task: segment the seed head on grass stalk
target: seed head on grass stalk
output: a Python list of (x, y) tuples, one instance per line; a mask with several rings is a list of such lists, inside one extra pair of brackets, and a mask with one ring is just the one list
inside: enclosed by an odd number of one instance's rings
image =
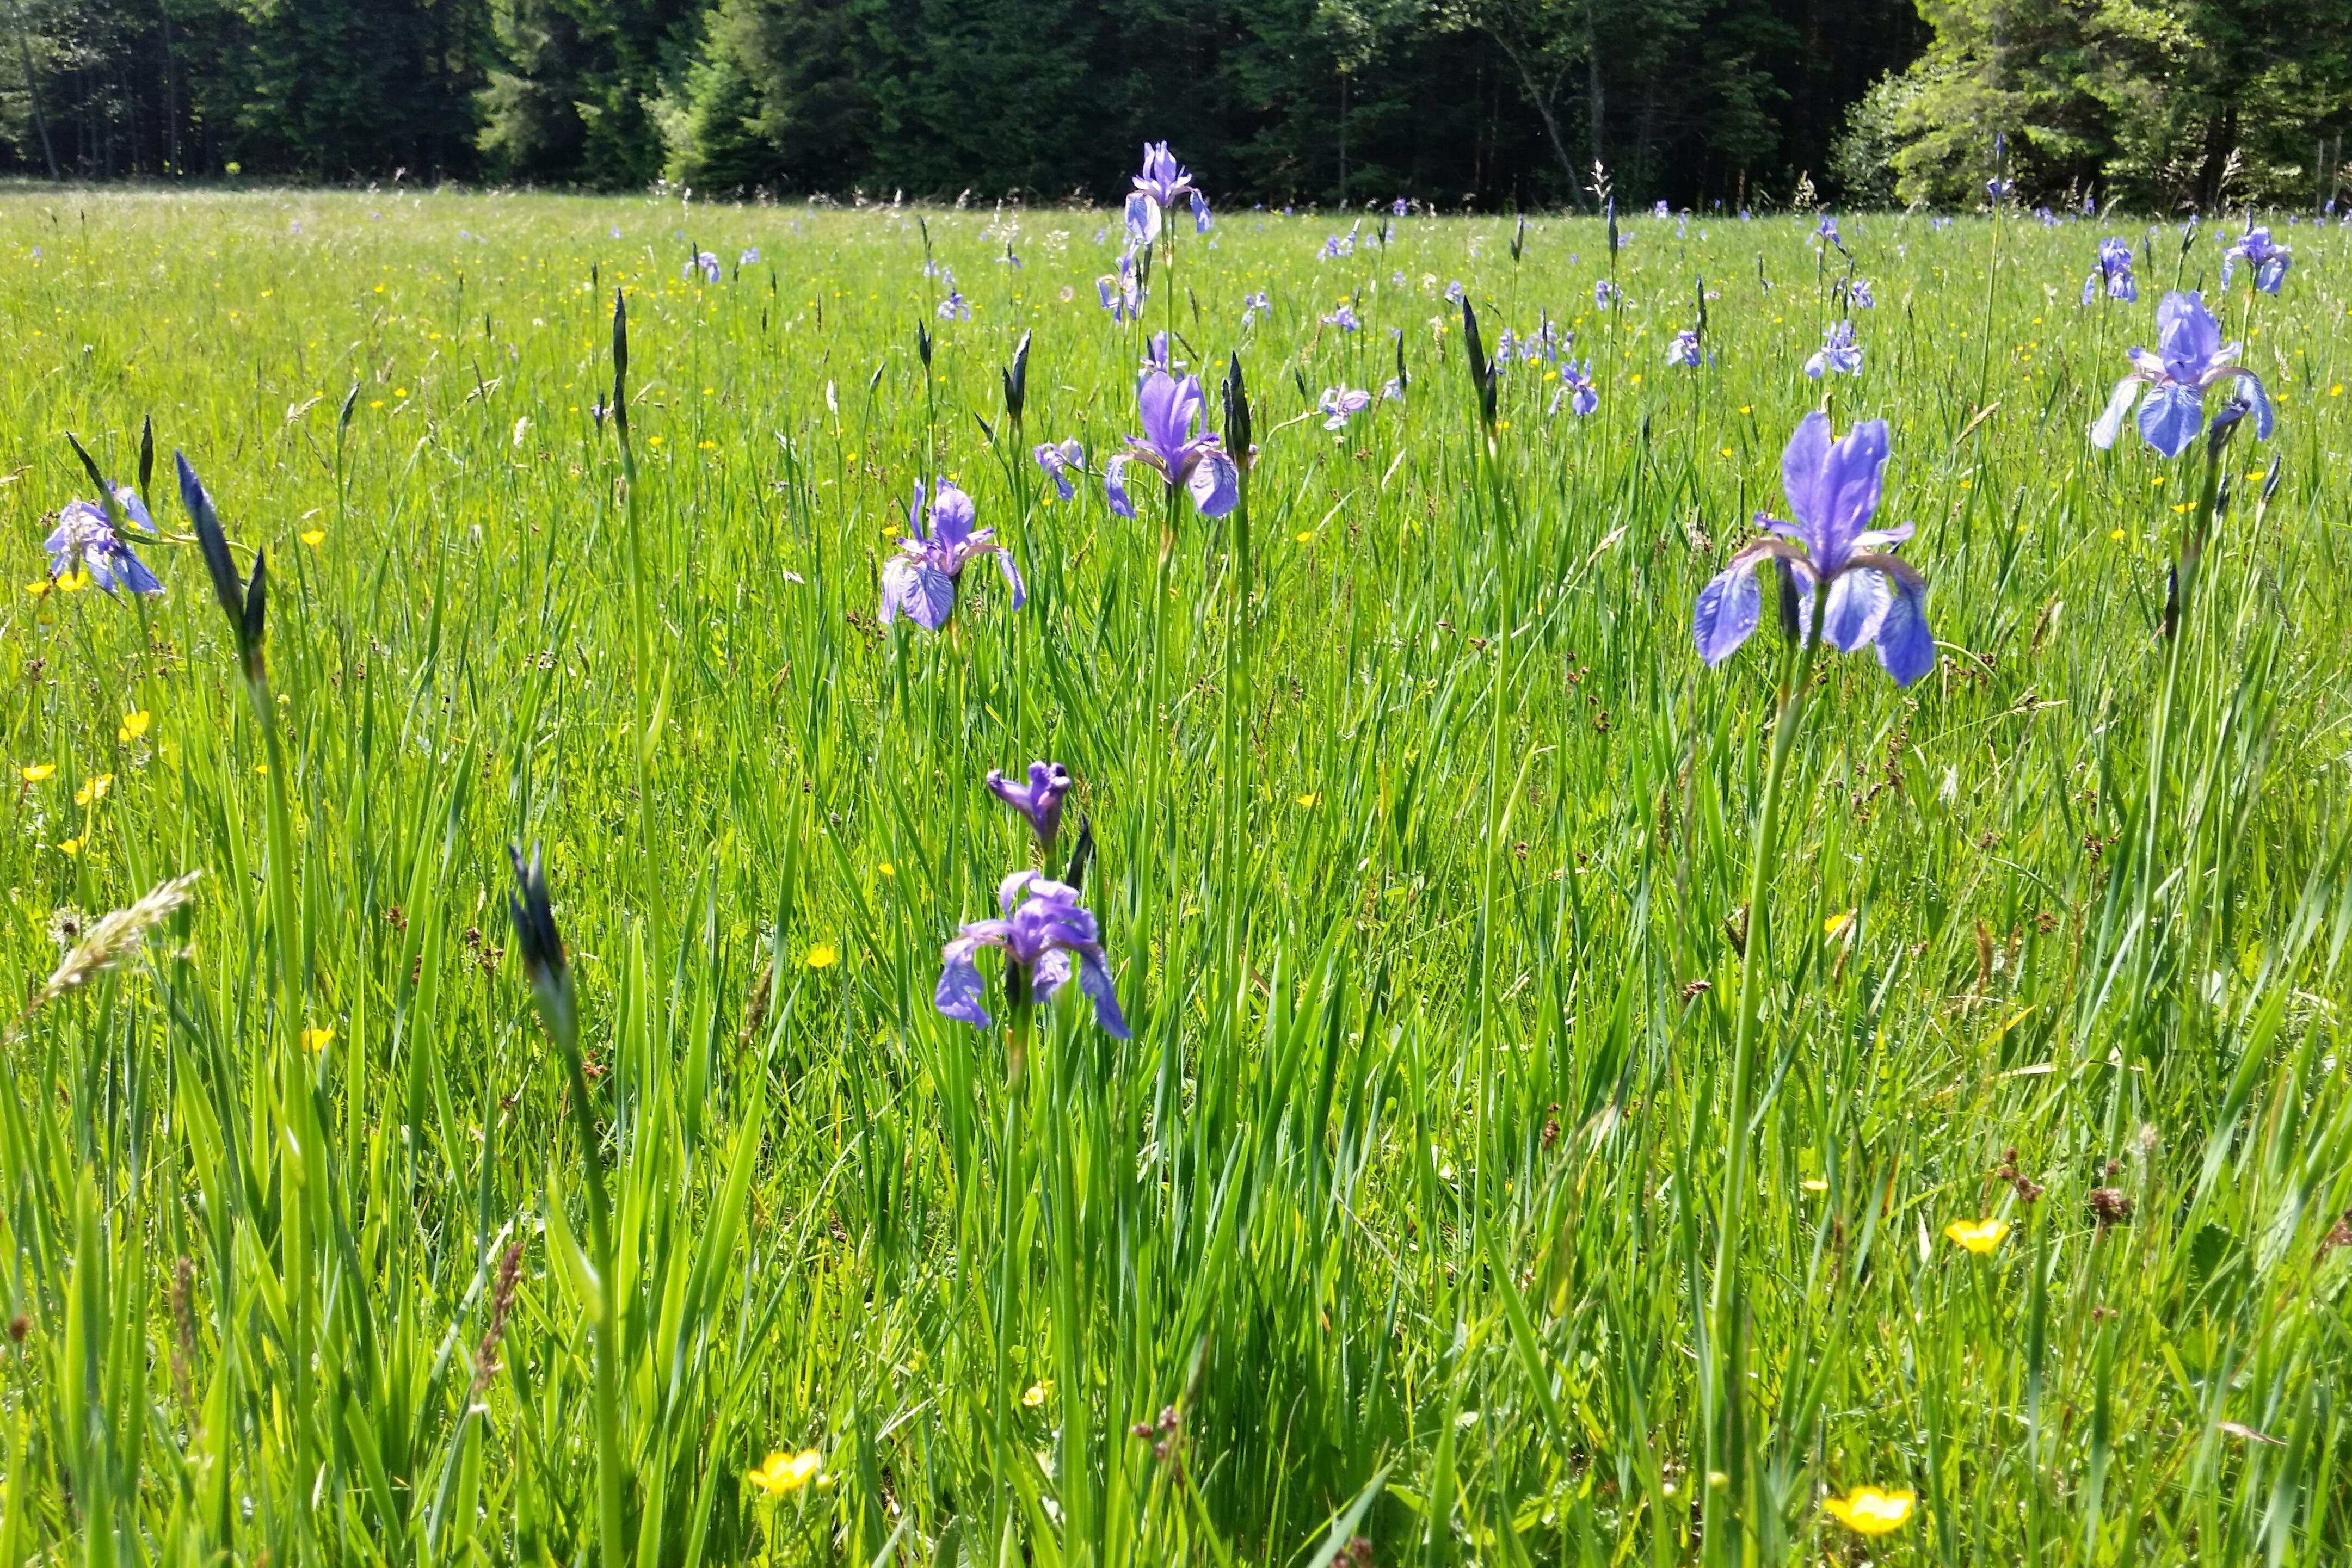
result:
[(131, 905), (110, 912), (90, 925), (42, 987), (34, 993), (25, 1010), (26, 1016), (88, 984), (99, 975), (119, 967), (140, 951), (149, 932), (193, 900), (193, 889), (203, 872), (192, 871), (161, 883)]

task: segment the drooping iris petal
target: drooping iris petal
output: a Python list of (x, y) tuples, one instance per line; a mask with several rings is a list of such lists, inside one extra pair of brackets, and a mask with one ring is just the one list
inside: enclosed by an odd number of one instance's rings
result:
[(1884, 575), (1873, 570), (1858, 570), (1840, 574), (1832, 582), (1823, 615), (1822, 635), (1829, 645), (1849, 653), (1875, 640), (1887, 609), (1890, 591)]
[(1017, 611), (1024, 606), (1026, 598), (1025, 585), (1010, 549), (999, 549), (994, 551), (1000, 570), (1011, 590), (1011, 608)]
[(2203, 425), (2202, 392), (2196, 385), (2172, 382), (2152, 388), (2139, 408), (2137, 425), (2148, 444), (2168, 459), (2179, 456), (2196, 438)]
[(1130, 1030), (1125, 1020), (1118, 1001), (1114, 982), (1099, 947), (1090, 951), (1081, 950), (1077, 953), (1078, 982), (1081, 990), (1094, 1000), (1098, 1026), (1114, 1039), (1123, 1040), (1130, 1038)]
[(1202, 516), (1212, 518), (1221, 517), (1239, 504), (1239, 472), (1234, 460), (1220, 449), (1212, 448), (1202, 453), (1187, 481), (1187, 488), (1196, 507)]
[(1135, 509), (1124, 484), (1125, 473), (1130, 459), (1123, 454), (1110, 458), (1106, 465), (1103, 476), (1107, 504), (1113, 515), (1130, 519), (1135, 517)]
[(1899, 686), (1909, 686), (1933, 669), (1937, 654), (1925, 612), (1925, 583), (1915, 570), (1894, 558), (1880, 558), (1880, 564), (1868, 572), (1886, 584), (1888, 601), (1876, 630), (1877, 653), (1883, 667)]
[(984, 982), (973, 960), (982, 940), (967, 936), (949, 943), (943, 950), (942, 970), (935, 991), (934, 1007), (941, 1016), (982, 1029), (990, 1028), (992, 1019), (984, 1006)]
[(2238, 375), (2233, 395), (2246, 401), (2254, 417), (2257, 439), (2267, 440), (2274, 429), (2274, 413), (2271, 401), (2260, 378), (2250, 372)]
[(1124, 220), (1127, 235), (1131, 246), (1139, 248), (1148, 247), (1157, 240), (1161, 231), (1163, 220), (1160, 205), (1150, 194), (1138, 191), (1129, 194), (1125, 204)]
[(1703, 588), (1697, 599), (1693, 623), (1694, 637), (1704, 662), (1710, 666), (1717, 665), (1737, 650), (1755, 631), (1759, 618), (1760, 597), (1755, 568), (1760, 554), (1751, 549), (1738, 553), (1727, 567)]
[(2138, 375), (2125, 377), (2116, 382), (2107, 403), (2092, 428), (2090, 438), (2093, 445), (2101, 450), (2111, 449), (2121, 432), (2124, 422), (2147, 384)]

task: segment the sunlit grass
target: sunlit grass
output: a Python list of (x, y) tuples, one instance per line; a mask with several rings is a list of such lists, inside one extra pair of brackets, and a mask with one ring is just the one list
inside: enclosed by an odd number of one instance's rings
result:
[[(865, 212), (402, 193), (180, 198), (21, 190), (0, 197), (11, 827), (2, 966), (21, 998), (0, 1113), (8, 1358), (0, 1412), (0, 1561), (594, 1561), (600, 1538), (589, 1159), (610, 1187), (624, 1524), (613, 1561), (1173, 1562), (1379, 1563), (1692, 1562), (1706, 1475), (1700, 1393), (1754, 812), (1769, 748), (1775, 632), (1708, 674), (1689, 639), (1695, 592), (1780, 495), (1781, 446), (1808, 408), (1893, 425), (1884, 520), (1915, 523), (1939, 662), (1904, 693), (1866, 656), (1827, 660), (1784, 787), (1743, 1240), (1748, 1399), (1723, 1479), (1765, 1561), (1898, 1562), (2335, 1562), (2347, 1547), (2344, 1364), (2352, 1113), (2340, 1062), (2352, 887), (2347, 832), (2346, 276), (2337, 231), (2296, 225), (2286, 289), (2221, 310), (2280, 404), (2277, 437), (2229, 449), (2235, 483), (2187, 622), (2163, 817), (2142, 815), (2168, 563), (2203, 469), (2084, 435), (2166, 286), (2213, 286), (2221, 246), (2158, 234), (2137, 307), (2075, 302), (2105, 225), (2002, 224), (1913, 215), (1841, 220), (1877, 306), (1855, 315), (1862, 373), (1810, 382), (1837, 282), (1799, 220), (1633, 219), (1612, 309), (1598, 224), (1490, 220), (1410, 218), (1318, 262), (1335, 222), (1233, 212), (1155, 267), (1141, 324), (1118, 328), (1096, 302), (1118, 231), (1099, 212)], [(1107, 1039), (1076, 998), (1048, 1009), (1024, 1051), (932, 1011), (940, 946), (1034, 851), (983, 775), (1064, 763), (1131, 1041)], [(1122, 520), (1090, 476), (1062, 503), (1027, 449), (1076, 437), (1095, 471), (1129, 431), (1147, 330), (1210, 383), (1239, 352), (1257, 433), (1245, 615), (1234, 527), (1164, 510), (1148, 480)], [(1028, 606), (976, 564), (946, 633), (877, 625), (877, 581), (917, 478), (950, 476), (1019, 559)], [(125, 484), (153, 419), (156, 601), (47, 576), (48, 514), (91, 491), (65, 433)], [(270, 752), (170, 472), (175, 448), (200, 472), (240, 553), (268, 549)], [(577, 993), (584, 1123), (520, 966), (506, 846), (540, 844)], [(1490, 466), (1448, 284), (1463, 281), (1486, 333), (1570, 329), (1601, 398), (1580, 421), (1535, 364), (1502, 373)], [(193, 904), (74, 986), (42, 988), (102, 915), (191, 871)], [(610, 418), (614, 289), (628, 291), (635, 534)], [(1034, 339), (1017, 432), (999, 376), (1023, 330)], [(1705, 287), (1709, 365), (1666, 364)], [(1336, 434), (1315, 407), (1330, 386), (1376, 394)], [(270, 865), (273, 787), (289, 805), (290, 864)]]

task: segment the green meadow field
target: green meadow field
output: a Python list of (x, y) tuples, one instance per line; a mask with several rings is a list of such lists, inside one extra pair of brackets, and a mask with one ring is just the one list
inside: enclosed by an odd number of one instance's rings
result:
[[(2191, 235), (2137, 219), (1840, 214), (1841, 254), (1806, 214), (1627, 216), (1615, 256), (1597, 219), (1369, 215), (1352, 216), (1171, 213), (1135, 322), (1098, 303), (1123, 235), (1115, 210), (794, 207), (419, 192), (155, 193), (19, 188), (0, 193), (0, 658), (8, 793), (0, 984), (12, 994), (0, 1131), (0, 1563), (1161, 1564), (2331, 1563), (2352, 1551), (2352, 1105), (2344, 1051), (2352, 910), (2352, 322), (2346, 230), (2271, 217), (2294, 262), (2276, 295), (2218, 277), (2237, 218)], [(1881, 526), (1926, 583), (1934, 667), (1899, 687), (1873, 656), (1789, 641), (1768, 575), (1757, 635), (1713, 669), (1693, 646), (1697, 595), (1783, 497), (1782, 448), (1810, 411), (1888, 423)], [(2200, 288), (2276, 409), (2178, 457), (2087, 433), (2169, 288)], [(1028, 1007), (983, 953), (988, 1029), (938, 1011), (943, 946), (1028, 867), (1080, 881), (1129, 1038), (1076, 990)], [(1213, 518), (1134, 463), (1118, 516), (1101, 475), (1139, 423), (1138, 373), (1160, 330), (1232, 450), (1235, 367), (1255, 449), (1237, 507)], [(975, 558), (939, 632), (879, 612), (917, 482), (962, 490), (1025, 585)], [(42, 542), (95, 484), (68, 436), (158, 525), (112, 522), (164, 591), (115, 594)], [(1455, 281), (1485, 347), (1570, 332), (1600, 401), (1580, 417), (1544, 359), (1500, 365), (1485, 413)], [(1075, 779), (1052, 851), (984, 783), (1037, 759)], [(172, 454), (208, 491), (260, 639), (223, 613)], [(563, 963), (517, 932), (510, 846), (537, 847)], [(2104, 235), (2135, 246), (2139, 299), (2080, 298)], [(1841, 316), (1864, 351), (1853, 376), (1802, 372)], [(1031, 448), (1069, 439), (1086, 454), (1063, 500)], [(626, 302), (625, 441), (614, 409), (615, 290)], [(1328, 430), (1326, 388), (1370, 397)], [(1706, 312), (1696, 368), (1666, 360)]]

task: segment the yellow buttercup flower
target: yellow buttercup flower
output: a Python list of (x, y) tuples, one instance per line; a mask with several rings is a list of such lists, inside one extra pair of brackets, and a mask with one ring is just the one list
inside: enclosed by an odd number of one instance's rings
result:
[(56, 773), (58, 768), (54, 763), (43, 762), (23, 766), (20, 769), (20, 776), (26, 783), (37, 783), (47, 780)]
[(1830, 917), (1824, 921), (1823, 932), (1825, 939), (1833, 940), (1845, 932), (1854, 919), (1856, 911), (1850, 909), (1843, 913)]
[(55, 585), (58, 590), (68, 592), (77, 592), (88, 587), (92, 580), (85, 568), (74, 573), (59, 577), (55, 580)]
[(891, 862), (885, 861), (878, 863), (879, 873), (886, 877), (896, 877), (895, 866)]
[(138, 710), (124, 716), (118, 729), (118, 740), (126, 745), (146, 735), (152, 724), (152, 714), (147, 710)]
[(1943, 1233), (1948, 1239), (1973, 1254), (1989, 1255), (1998, 1249), (2011, 1228), (2010, 1222), (2002, 1218), (1993, 1218), (1974, 1221), (1954, 1221), (1945, 1228)]
[(1845, 1527), (1865, 1536), (1878, 1536), (1891, 1532), (1906, 1522), (1916, 1506), (1916, 1494), (1906, 1490), (1884, 1490), (1867, 1486), (1854, 1488), (1843, 1497), (1831, 1497), (1822, 1500), (1823, 1511)]
[(77, 791), (75, 799), (77, 805), (87, 805), (97, 800), (102, 800), (110, 791), (113, 775), (110, 773), (103, 773), (86, 780)]
[(333, 1028), (306, 1027), (300, 1033), (300, 1045), (306, 1052), (315, 1052), (321, 1050), (336, 1037)]
[(299, 536), (303, 544), (315, 549), (324, 542), (326, 535), (323, 529), (313, 528), (305, 531)]
[(45, 596), (50, 592), (54, 585), (52, 580), (46, 578), (25, 585), (25, 591), (37, 598)]
[(85, 840), (81, 837), (78, 836), (58, 842), (55, 847), (70, 857), (78, 856), (84, 845)]
[(1053, 1385), (1050, 1379), (1040, 1379), (1026, 1389), (1021, 1396), (1021, 1402), (1024, 1407), (1034, 1409), (1043, 1406), (1052, 1392)]
[(837, 949), (833, 944), (820, 944), (809, 948), (804, 956), (804, 965), (811, 969), (825, 969), (838, 963), (839, 954)]
[(779, 1450), (771, 1452), (761, 1466), (748, 1473), (747, 1479), (753, 1487), (771, 1496), (779, 1496), (799, 1491), (816, 1477), (822, 1466), (822, 1458), (814, 1449), (790, 1454)]

